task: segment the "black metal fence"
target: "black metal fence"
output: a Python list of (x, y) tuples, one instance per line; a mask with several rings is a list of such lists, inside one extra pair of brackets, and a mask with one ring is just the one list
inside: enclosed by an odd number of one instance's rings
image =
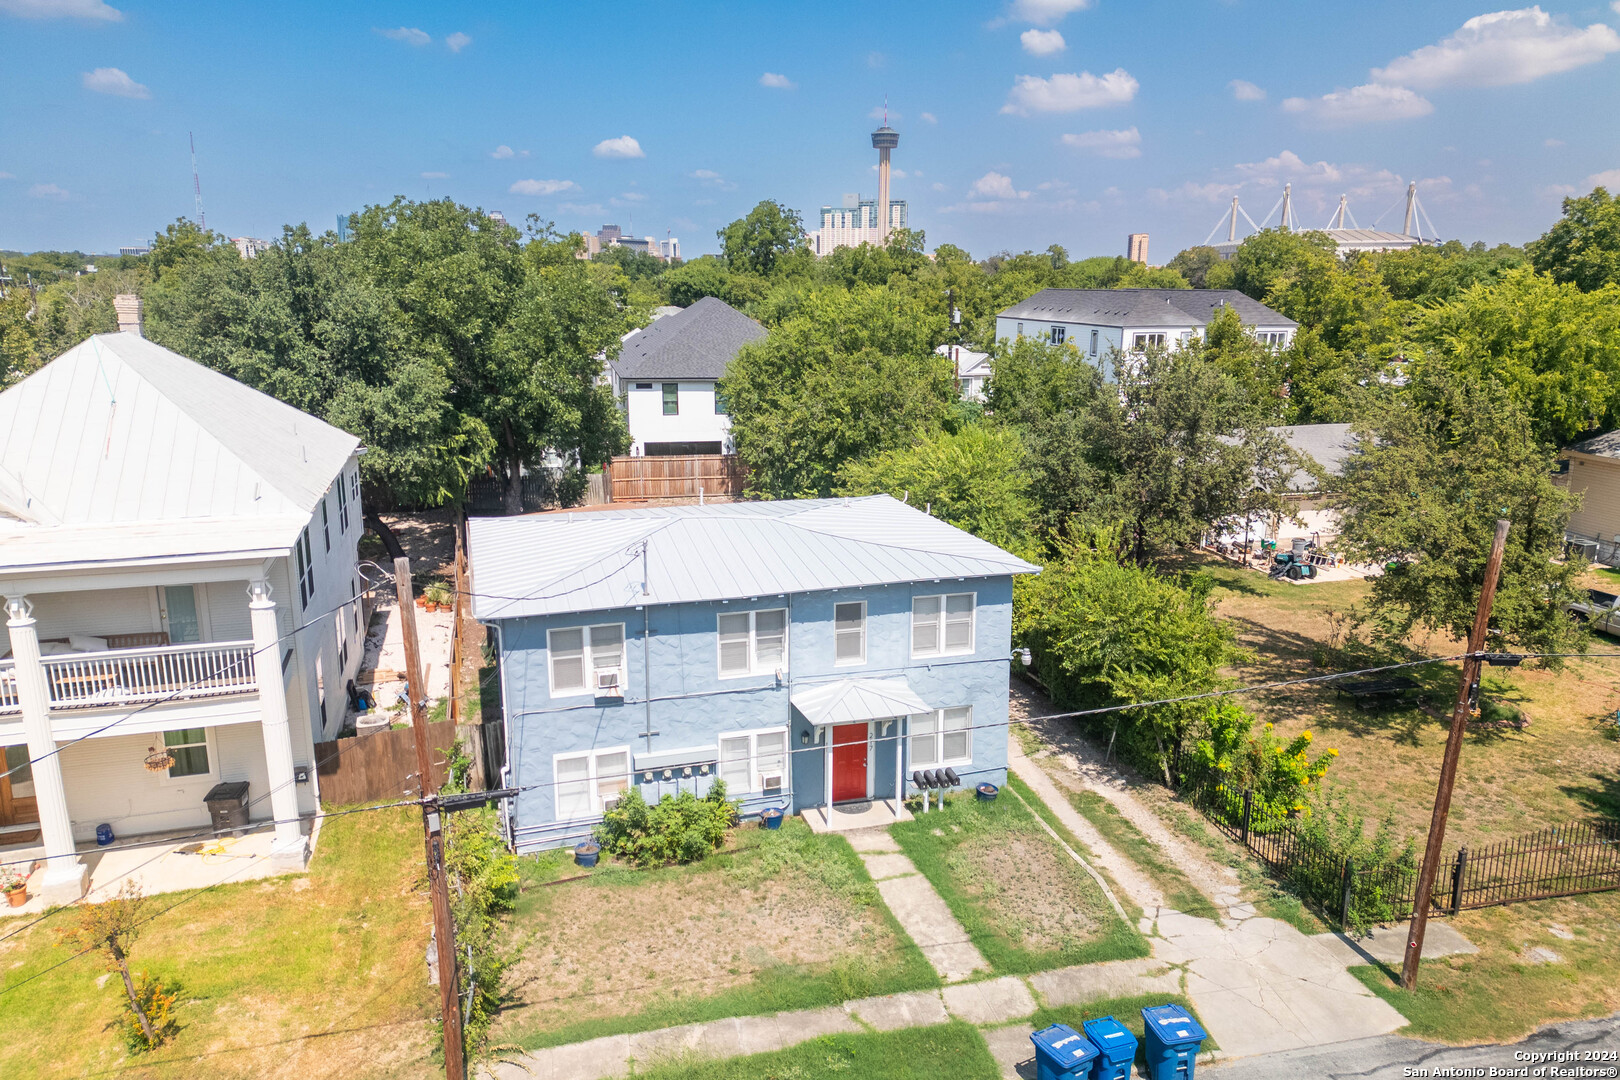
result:
[[(1227, 785), (1220, 777), (1191, 777), (1184, 779), (1179, 795), (1198, 809), (1221, 832), (1250, 851), (1302, 899), (1348, 928), (1409, 917), (1415, 904), (1419, 869), (1408, 860), (1397, 858), (1377, 867), (1360, 867), (1303, 818), (1263, 816), (1253, 790)], [(1450, 913), (1493, 905), (1620, 889), (1620, 819), (1600, 818), (1554, 826), (1474, 850), (1464, 847), (1442, 860), (1430, 903), (1432, 910)]]

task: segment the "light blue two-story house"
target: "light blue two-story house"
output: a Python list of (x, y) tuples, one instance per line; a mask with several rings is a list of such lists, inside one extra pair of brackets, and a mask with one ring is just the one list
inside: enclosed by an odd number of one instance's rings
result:
[(634, 784), (649, 802), (683, 789), (703, 795), (719, 777), (747, 815), (773, 807), (804, 814), (814, 828), (835, 828), (850, 817), (835, 806), (902, 819), (913, 770), (952, 768), (965, 786), (1006, 780), (1012, 577), (1039, 568), (887, 495), (862, 498), (577, 511), (470, 520), (469, 543), (475, 616), (494, 631), (507, 742), (506, 784), (523, 789), (510, 808), (511, 840), (521, 852), (587, 839), (605, 811)]

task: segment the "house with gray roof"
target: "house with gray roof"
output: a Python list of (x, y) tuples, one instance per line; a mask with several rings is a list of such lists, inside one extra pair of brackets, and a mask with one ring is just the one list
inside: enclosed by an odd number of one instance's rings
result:
[(1110, 374), (1112, 355), (1143, 352), (1150, 347), (1174, 348), (1200, 336), (1218, 310), (1230, 306), (1259, 341), (1280, 350), (1292, 342), (1298, 324), (1236, 290), (1140, 289), (1062, 289), (1048, 288), (997, 314), (996, 337), (1010, 342), (1021, 337), (1043, 339), (1052, 344), (1070, 344)]
[(623, 404), (632, 441), (631, 455), (730, 454), (730, 420), (716, 391), (716, 382), (743, 346), (766, 337), (765, 327), (717, 298), (706, 297), (627, 336), (609, 370), (615, 397)]
[(505, 784), (519, 789), (509, 820), (520, 852), (580, 842), (631, 789), (653, 804), (666, 794), (706, 794), (717, 779), (748, 815), (775, 808), (803, 815), (815, 830), (887, 824), (910, 817), (902, 802), (918, 790), (914, 773), (949, 770), (963, 789), (1006, 782), (1012, 581), (1039, 568), (890, 496), (561, 511), (518, 517), (470, 519), (468, 538), (476, 617), (496, 630), (507, 753)]
[(1620, 430), (1604, 433), (1568, 446), (1559, 454), (1562, 472), (1557, 481), (1583, 496), (1580, 506), (1571, 516), (1566, 529), (1566, 539), (1589, 557), (1610, 565), (1620, 564)]

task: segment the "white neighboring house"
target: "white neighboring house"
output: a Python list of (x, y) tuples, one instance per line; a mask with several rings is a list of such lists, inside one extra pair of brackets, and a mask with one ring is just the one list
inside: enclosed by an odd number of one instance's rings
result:
[(1071, 344), (1085, 356), (1104, 366), (1104, 375), (1111, 375), (1108, 359), (1116, 349), (1121, 353), (1139, 352), (1153, 346), (1173, 348), (1203, 334), (1204, 329), (1222, 307), (1232, 307), (1258, 340), (1277, 349), (1289, 346), (1299, 324), (1236, 290), (1116, 289), (1045, 289), (996, 315), (997, 340), (1015, 340), (1020, 337), (1043, 338), (1053, 344)]
[(986, 400), (985, 387), (992, 373), (989, 353), (971, 350), (959, 345), (946, 344), (936, 348), (936, 354), (949, 357), (953, 363), (961, 400), (980, 403)]
[(715, 297), (705, 297), (623, 339), (619, 357), (609, 366), (614, 394), (625, 410), (632, 442), (631, 455), (731, 454), (730, 419), (716, 393), (716, 383), (743, 345), (765, 338), (766, 330), (758, 323)]
[[(303, 817), (319, 809), (313, 743), (332, 737), (346, 716), (346, 685), (364, 658), (357, 547), (362, 527), (356, 438), (145, 339), (134, 332), (99, 335), (76, 346), (0, 395), (0, 590), (7, 618), (0, 632), (0, 742), (10, 776), (0, 780), (0, 845), (39, 833), (47, 859), (42, 892), (56, 903), (79, 898), (89, 870), (73, 853), (105, 823), (120, 838), (210, 825), (205, 796), (216, 783), (246, 780), (249, 819), (276, 821), (270, 861), (278, 869), (302, 868), (309, 854)], [(173, 758), (168, 767), (149, 768), (150, 747)]]

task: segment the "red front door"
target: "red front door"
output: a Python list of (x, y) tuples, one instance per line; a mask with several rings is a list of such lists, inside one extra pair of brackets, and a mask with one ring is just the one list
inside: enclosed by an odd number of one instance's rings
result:
[(833, 799), (834, 803), (867, 799), (868, 793), (867, 773), (868, 765), (868, 744), (869, 724), (858, 723), (833, 727)]

